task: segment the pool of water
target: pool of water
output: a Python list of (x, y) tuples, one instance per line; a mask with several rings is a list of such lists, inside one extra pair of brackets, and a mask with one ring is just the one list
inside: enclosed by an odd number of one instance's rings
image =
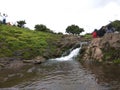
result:
[(28, 65), (18, 69), (14, 69), (4, 70), (0, 72), (0, 90), (120, 90), (120, 66), (118, 65), (104, 65), (97, 63), (86, 63), (82, 64), (76, 60), (61, 61), (51, 60), (47, 60), (49, 61), (39, 65)]

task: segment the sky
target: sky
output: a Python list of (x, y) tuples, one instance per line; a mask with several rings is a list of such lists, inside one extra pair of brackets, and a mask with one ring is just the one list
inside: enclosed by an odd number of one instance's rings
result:
[[(7, 20), (7, 22), (10, 22), (15, 25), (16, 21), (25, 20), (27, 24), (25, 26), (31, 29), (34, 29), (34, 26), (38, 24), (42, 24), (48, 26), (46, 27), (56, 32), (60, 32), (65, 33), (67, 27), (74, 24), (79, 26), (79, 27), (84, 29), (86, 31), (83, 33), (89, 33), (93, 31), (94, 29), (98, 29), (114, 20), (120, 20), (120, 0), (0, 0), (0, 11), (2, 14), (5, 13), (8, 15)], [(1, 20), (3, 18), (1, 17), (0, 17)]]

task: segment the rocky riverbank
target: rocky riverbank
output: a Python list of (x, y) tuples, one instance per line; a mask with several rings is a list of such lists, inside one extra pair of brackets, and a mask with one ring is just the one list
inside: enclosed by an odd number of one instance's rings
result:
[[(109, 62), (120, 63), (120, 33), (111, 33), (105, 35), (104, 37), (100, 38), (96, 38), (92, 40), (91, 39), (91, 34), (87, 34), (84, 36), (66, 35), (54, 33), (49, 33), (36, 31), (25, 28), (20, 28), (15, 26), (1, 25), (0, 28), (0, 70), (4, 68), (17, 68), (21, 67), (26, 64), (40, 64), (44, 62), (49, 59), (53, 58), (60, 57), (63, 53), (71, 48), (76, 47), (80, 42), (89, 41), (90, 43), (88, 46), (84, 45), (83, 46), (81, 51), (80, 52), (80, 59), (83, 61), (91, 61), (93, 60), (98, 61), (102, 61)], [(116, 26), (116, 30), (119, 32), (119, 25), (116, 23), (119, 23), (119, 21), (115, 21), (117, 22), (113, 23), (113, 26)]]
[(80, 57), (82, 61), (93, 61), (93, 60), (101, 62), (101, 61), (112, 63), (120, 63), (120, 33), (107, 33), (109, 34), (105, 34), (102, 38), (98, 38), (92, 39), (92, 40), (88, 46), (87, 47), (83, 47), (81, 56)]
[(0, 58), (0, 69), (4, 68), (8, 69), (6, 68), (16, 68), (21, 67), (26, 64), (40, 64), (51, 58), (53, 58), (60, 57), (62, 53), (71, 48), (74, 46), (75, 46), (79, 43), (80, 43), (81, 40), (83, 40), (80, 36), (68, 35), (62, 35), (62, 37), (55, 42), (51, 41), (52, 42), (48, 44), (53, 44), (56, 48), (53, 53), (51, 50), (53, 48), (51, 47), (45, 49), (43, 54), (40, 56), (38, 55), (37, 57), (29, 59), (25, 59), (19, 58), (21, 56), (17, 57), (19, 56), (15, 57), (8, 57)]

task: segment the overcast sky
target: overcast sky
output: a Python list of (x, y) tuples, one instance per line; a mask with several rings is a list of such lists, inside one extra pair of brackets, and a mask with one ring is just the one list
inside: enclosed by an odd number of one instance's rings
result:
[(105, 25), (109, 23), (110, 21), (119, 20), (120, 20), (120, 0), (0, 0), (0, 12), (3, 13), (8, 13), (7, 22), (15, 23), (17, 21), (21, 20), (25, 20), (27, 24), (26, 23), (26, 27), (30, 27), (28, 28), (33, 29), (36, 24), (43, 24), (45, 25), (52, 30), (56, 32), (62, 32), (64, 33), (67, 27), (68, 26), (73, 24), (77, 25), (81, 28), (84, 28), (85, 32), (92, 32), (95, 28), (98, 29), (103, 25)]

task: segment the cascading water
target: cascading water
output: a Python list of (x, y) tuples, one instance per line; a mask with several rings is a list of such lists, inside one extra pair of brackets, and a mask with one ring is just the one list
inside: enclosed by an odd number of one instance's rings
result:
[(51, 59), (51, 60), (64, 61), (73, 60), (73, 58), (75, 58), (79, 53), (81, 47), (79, 48), (75, 48), (77, 49), (72, 50), (68, 56), (64, 56), (59, 58)]
[(80, 49), (81, 49), (83, 44), (87, 44), (87, 42), (80, 42), (79, 47), (80, 48), (78, 48), (73, 49), (72, 47), (71, 53), (70, 51), (69, 55), (60, 57), (61, 58), (49, 59), (51, 60), (62, 61), (66, 61), (73, 60), (79, 53)]

